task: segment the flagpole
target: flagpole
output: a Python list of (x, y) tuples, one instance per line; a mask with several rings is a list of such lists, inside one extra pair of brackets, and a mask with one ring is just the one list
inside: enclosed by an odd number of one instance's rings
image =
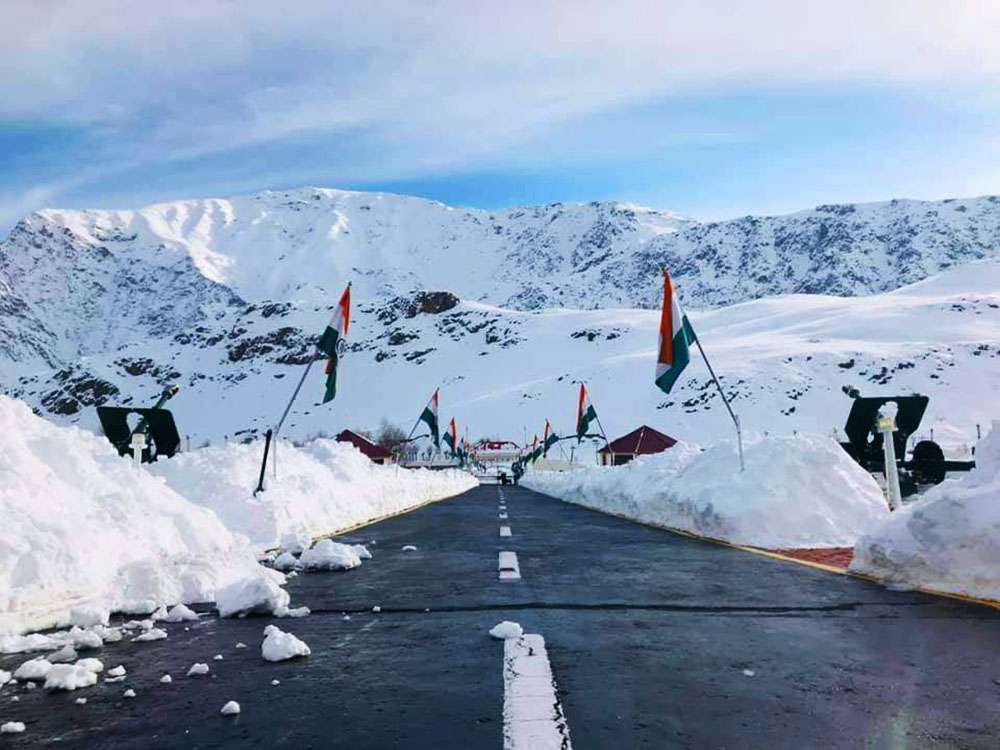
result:
[[(320, 351), (318, 346), (306, 366), (300, 379), (276, 427), (267, 431), (264, 455), (262, 461), (258, 485), (254, 492), (255, 495), (264, 489), (263, 484), (265, 470), (271, 441), (276, 440), (279, 432), (293, 404), (299, 393), (312, 366), (317, 359), (317, 355)], [(276, 444), (273, 455), (276, 456)]]
[(702, 357), (711, 376), (734, 423), (737, 435), (741, 473), (745, 470), (740, 422), (738, 416), (734, 413), (721, 385), (706, 355), (700, 342), (700, 337), (695, 334), (694, 338)]
[[(614, 458), (610, 448), (610, 443), (605, 432), (602, 424), (595, 408), (594, 410), (595, 418), (600, 429), (601, 429), (601, 433), (604, 438), (609, 452), (609, 456), (611, 457), (611, 463), (613, 467), (614, 463), (613, 462)], [(592, 398), (591, 401), (592, 404)]]

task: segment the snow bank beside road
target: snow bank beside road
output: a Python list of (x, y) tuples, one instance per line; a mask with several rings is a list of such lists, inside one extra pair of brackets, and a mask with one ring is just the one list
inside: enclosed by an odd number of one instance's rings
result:
[(34, 415), (24, 403), (0, 395), (0, 559), (0, 634), (68, 624), (72, 607), (84, 604), (104, 610), (128, 609), (136, 600), (150, 600), (158, 604), (214, 600), (216, 590), (245, 579), (281, 576), (258, 565), (254, 551), (245, 539), (230, 532), (213, 512), (193, 505), (157, 478), (120, 457), (104, 438), (75, 428), (59, 427)]
[(265, 491), (254, 497), (252, 491), (258, 477), (263, 447), (261, 442), (206, 448), (152, 464), (150, 471), (162, 476), (172, 488), (193, 502), (214, 510), (229, 528), (249, 537), (258, 550), (278, 546), (283, 536), (300, 533), (306, 538), (332, 533), (350, 526), (460, 493), (476, 485), (476, 480), (468, 473), (456, 470), (433, 471), (400, 469), (376, 465), (351, 445), (319, 438), (299, 449), (282, 440), (277, 447), (278, 478), (274, 478), (269, 466), (265, 482)]
[(651, 523), (737, 543), (770, 548), (837, 546), (853, 545), (859, 537), (890, 512), (875, 480), (855, 463), (833, 439), (820, 436), (789, 437), (764, 437), (748, 440), (745, 446), (746, 472), (740, 473), (737, 451), (734, 443), (720, 443), (703, 451), (689, 444), (679, 443), (660, 455), (642, 457), (623, 467), (595, 467), (564, 473), (529, 471), (521, 481), (526, 486), (565, 501)]
[(899, 583), (1000, 601), (1000, 421), (994, 421), (990, 434), (978, 445), (976, 453), (977, 468), (964, 477), (949, 480), (931, 489), (919, 500), (902, 508), (871, 529), (857, 544), (851, 570), (876, 576), (890, 583)]

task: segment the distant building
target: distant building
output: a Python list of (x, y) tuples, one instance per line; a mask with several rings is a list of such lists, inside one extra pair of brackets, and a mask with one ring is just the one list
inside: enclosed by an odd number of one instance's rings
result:
[(675, 445), (677, 440), (648, 426), (643, 426), (613, 441), (607, 446), (603, 447), (599, 451), (601, 465), (612, 465), (616, 466), (626, 464), (638, 455), (647, 455), (662, 452)]
[(337, 435), (335, 439), (339, 442), (347, 442), (352, 444), (371, 460), (375, 463), (380, 464), (384, 464), (391, 461), (392, 455), (388, 450), (374, 443), (365, 437), (351, 430), (345, 429)]

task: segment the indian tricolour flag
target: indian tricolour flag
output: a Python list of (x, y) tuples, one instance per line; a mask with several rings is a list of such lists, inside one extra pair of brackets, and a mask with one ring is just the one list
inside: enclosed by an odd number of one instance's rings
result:
[(576, 434), (578, 438), (578, 442), (587, 434), (591, 423), (595, 421), (597, 417), (596, 412), (590, 400), (585, 384), (581, 382), (579, 392), (577, 416), (576, 427)]
[(327, 356), (326, 369), (326, 383), (323, 403), (327, 403), (336, 396), (336, 380), (341, 348), (346, 341), (350, 316), (350, 282), (342, 294), (331, 319), (323, 333), (318, 346)]
[(533, 464), (537, 459), (540, 452), (538, 445), (538, 438), (536, 433), (533, 438), (532, 447), (532, 451), (528, 454), (528, 458)]
[(663, 269), (663, 304), (660, 324), (658, 353), (655, 378), (655, 384), (664, 392), (668, 393), (690, 360), (689, 345), (696, 340), (692, 327), (681, 310), (680, 305), (668, 272)]
[(435, 389), (429, 401), (422, 412), (418, 420), (426, 423), (430, 430), (435, 447), (440, 448), (438, 413), (439, 397), (439, 389)]
[(448, 429), (443, 437), (444, 442), (446, 443), (452, 455), (456, 455), (457, 437), (457, 430), (454, 418), (451, 418)]
[(547, 452), (550, 447), (556, 443), (559, 439), (555, 433), (551, 431), (550, 424), (547, 419), (545, 422), (542, 446), (543, 452), (543, 456), (547, 456)]

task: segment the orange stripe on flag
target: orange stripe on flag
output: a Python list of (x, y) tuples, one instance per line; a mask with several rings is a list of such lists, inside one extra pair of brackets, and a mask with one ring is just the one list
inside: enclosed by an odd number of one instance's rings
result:
[(658, 363), (672, 365), (673, 361), (673, 335), (672, 312), (672, 299), (673, 293), (672, 284), (668, 272), (664, 268), (663, 273), (664, 286), (663, 295), (663, 305), (661, 316), (659, 334), (659, 342)]

